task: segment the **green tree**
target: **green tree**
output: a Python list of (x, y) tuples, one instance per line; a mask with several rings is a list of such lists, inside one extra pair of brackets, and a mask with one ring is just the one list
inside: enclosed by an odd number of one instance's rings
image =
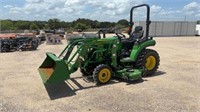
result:
[(47, 21), (34, 21), (34, 22), (38, 27), (40, 29), (44, 29), (46, 24), (47, 24)]
[(14, 26), (17, 28), (15, 29), (22, 30), (29, 29), (30, 27), (30, 22), (28, 21), (17, 21)]
[(40, 28), (35, 24), (35, 23), (31, 23), (30, 28), (31, 30), (35, 30)]
[(123, 26), (124, 27), (128, 27), (129, 26), (129, 22), (125, 19), (122, 19), (118, 21), (117, 24)]
[(93, 20), (82, 18), (80, 18), (72, 22), (71, 26), (74, 27), (75, 27), (77, 23), (81, 23), (91, 27), (92, 28), (100, 28), (100, 22), (96, 21), (98, 20)]
[(60, 20), (56, 18), (52, 18), (54, 19), (49, 19), (48, 22), (48, 27), (53, 30), (53, 29), (57, 29), (60, 28)]
[(115, 27), (117, 25), (113, 22), (100, 22), (100, 28), (108, 28)]
[(128, 25), (128, 23), (125, 19), (118, 21), (118, 24), (114, 22), (100, 22), (96, 20), (92, 20), (83, 18), (80, 18), (72, 22), (70, 22), (60, 21), (59, 19), (55, 18), (52, 19), (47, 20), (49, 21), (27, 21), (19, 20), (15, 21), (9, 20), (2, 20), (1, 23), (1, 29), (4, 30), (11, 30), (15, 29), (19, 30), (32, 29), (50, 29), (55, 30), (53, 29), (63, 28), (68, 29), (73, 28), (71, 29), (78, 28), (84, 29), (93, 28), (109, 28), (117, 26), (123, 27)]
[(60, 28), (70, 28), (71, 26), (71, 22), (67, 22), (61, 21), (60, 24)]
[(77, 23), (75, 27), (73, 28), (78, 29), (80, 29), (85, 30), (89, 28), (90, 27), (86, 25), (81, 23)]
[(0, 26), (1, 24), (1, 30), (10, 30), (14, 29), (14, 27), (12, 21), (8, 20), (2, 20)]

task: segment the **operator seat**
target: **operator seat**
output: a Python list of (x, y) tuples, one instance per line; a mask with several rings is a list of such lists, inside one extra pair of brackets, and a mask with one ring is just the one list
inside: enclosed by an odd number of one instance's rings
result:
[(137, 39), (141, 39), (142, 38), (144, 33), (143, 28), (142, 26), (136, 26), (135, 29), (136, 30), (132, 33), (130, 38)]
[[(137, 26), (136, 25), (135, 30), (131, 35), (130, 38), (126, 39), (122, 42), (123, 44), (122, 43), (122, 48), (126, 49), (130, 50), (128, 49), (132, 49), (132, 47), (133, 47), (135, 42), (137, 39), (141, 39), (142, 38), (144, 33), (143, 28), (142, 26)], [(131, 52), (129, 57), (128, 57), (123, 58), (119, 61), (123, 63), (129, 62), (133, 62), (133, 59), (131, 59), (132, 52)]]
[(144, 33), (143, 28), (142, 26), (136, 26), (134, 32), (132, 32), (129, 38), (121, 40), (123, 41), (121, 42), (125, 44), (128, 43), (133, 43), (137, 40), (135, 39), (141, 39), (142, 38)]
[(132, 47), (137, 39), (141, 39), (142, 38), (144, 33), (143, 28), (142, 26), (136, 26), (134, 32), (131, 33), (130, 37), (122, 40), (121, 43), (122, 41), (122, 45), (123, 47), (122, 48), (132, 49)]

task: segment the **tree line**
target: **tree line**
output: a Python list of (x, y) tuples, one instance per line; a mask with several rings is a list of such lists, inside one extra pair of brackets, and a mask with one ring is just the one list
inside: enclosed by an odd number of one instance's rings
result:
[(75, 29), (80, 29), (84, 30), (88, 29), (105, 28), (109, 28), (118, 26), (119, 27), (127, 27), (129, 24), (128, 20), (122, 19), (117, 22), (100, 22), (96, 20), (92, 20), (88, 19), (80, 18), (74, 21), (70, 22), (68, 22), (62, 21), (56, 18), (52, 18), (54, 19), (50, 19), (47, 21), (34, 21), (14, 20), (1, 20), (1, 30), (34, 30), (45, 29), (49, 29), (53, 30), (61, 28), (70, 29), (74, 30)]

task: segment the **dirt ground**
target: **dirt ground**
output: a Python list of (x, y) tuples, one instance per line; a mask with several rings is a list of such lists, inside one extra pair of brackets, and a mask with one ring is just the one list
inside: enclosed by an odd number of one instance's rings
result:
[(85, 112), (89, 111), (94, 112), (100, 111), (105, 112), (118, 112), (151, 111), (200, 111), (200, 38), (195, 37), (156, 37), (157, 45), (151, 48), (157, 50), (161, 57), (161, 61), (159, 69), (157, 73), (150, 77), (143, 78), (143, 80), (134, 82), (128, 82), (121, 80), (113, 80), (108, 84), (104, 86), (97, 86), (93, 83), (86, 83), (81, 77), (80, 71), (71, 75), (72, 79), (58, 85), (46, 86), (43, 84), (37, 69), (46, 57), (45, 52), (52, 52), (58, 55), (63, 50), (66, 45), (65, 41), (63, 45), (50, 45), (42, 44), (37, 51), (18, 52), (4, 53), (0, 53), (0, 110), (3, 112), (35, 112), (33, 111), (42, 112)]

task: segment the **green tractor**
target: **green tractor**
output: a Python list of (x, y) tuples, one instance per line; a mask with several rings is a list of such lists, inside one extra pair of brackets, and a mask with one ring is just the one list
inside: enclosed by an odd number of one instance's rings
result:
[[(116, 34), (116, 36), (107, 38), (101, 38), (98, 36), (90, 36), (84, 35), (80, 37), (72, 38), (69, 40), (68, 44), (58, 57), (52, 53), (46, 53), (47, 57), (38, 70), (42, 79), (44, 83), (55, 83), (64, 81), (70, 78), (70, 74), (75, 73), (79, 68), (84, 78), (85, 77), (96, 84), (105, 84), (109, 82), (112, 77), (118, 77), (123, 79), (132, 80), (137, 80), (142, 78), (142, 76), (153, 75), (158, 68), (160, 59), (158, 54), (156, 51), (146, 48), (150, 46), (155, 46), (156, 42), (152, 37), (149, 37), (150, 13), (150, 8), (147, 4), (143, 4), (138, 6), (134, 6), (131, 10), (130, 17), (130, 22), (129, 37), (127, 38), (122, 34)], [(132, 18), (134, 9), (139, 7), (143, 7), (144, 5), (147, 9), (147, 13), (146, 28), (145, 36), (142, 36), (144, 32), (142, 26), (136, 26), (134, 31), (131, 30), (134, 24)]]

